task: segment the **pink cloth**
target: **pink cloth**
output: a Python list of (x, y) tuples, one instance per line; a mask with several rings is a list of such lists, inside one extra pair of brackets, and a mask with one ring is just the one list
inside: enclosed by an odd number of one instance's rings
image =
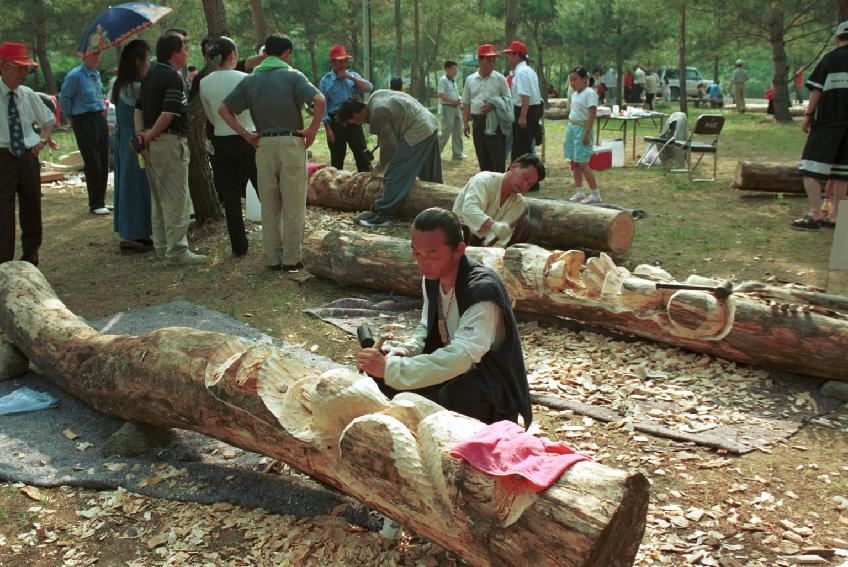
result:
[(309, 162), (307, 164), (308, 179), (317, 171), (323, 168), (327, 167), (326, 164), (322, 164)]
[(486, 427), (467, 440), (457, 444), (450, 452), (451, 456), (464, 459), (477, 469), (496, 476), (507, 476), (516, 474), (526, 478), (536, 492), (542, 491), (552, 486), (563, 473), (577, 462), (591, 460), (589, 456), (576, 452), (562, 444), (527, 433), (518, 424), (508, 421), (500, 421)]

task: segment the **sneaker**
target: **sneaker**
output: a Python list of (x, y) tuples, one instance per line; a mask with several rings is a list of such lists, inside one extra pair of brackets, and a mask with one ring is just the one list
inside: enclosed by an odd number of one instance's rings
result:
[(358, 221), (359, 225), (370, 228), (387, 227), (391, 226), (393, 224), (391, 220), (383, 217), (376, 213), (374, 216), (369, 219), (363, 219)]
[(354, 222), (358, 223), (363, 220), (368, 220), (374, 217), (377, 214), (371, 210), (366, 210), (368, 211), (363, 211), (354, 216), (353, 219)]
[(270, 271), (278, 271), (282, 270), (282, 265), (280, 264), (276, 264), (274, 265), (270, 265), (266, 266), (266, 269)]
[(114, 209), (114, 205), (110, 204), (108, 204), (104, 207), (109, 211), (113, 211)]
[(295, 264), (288, 265), (284, 263), (281, 267), (282, 270), (287, 273), (297, 273), (304, 268), (304, 264), (300, 261)]
[(199, 265), (208, 263), (208, 259), (207, 256), (194, 253), (190, 251), (186, 251), (184, 254), (169, 259), (170, 264), (175, 265)]
[(581, 203), (586, 197), (586, 195), (579, 191), (573, 195), (569, 199), (570, 202), (575, 203)]
[(106, 215), (110, 213), (110, 210), (105, 207), (100, 207), (102, 208), (93, 209), (90, 211), (92, 214), (99, 215)]
[(593, 195), (589, 195), (589, 196), (581, 201), (581, 204), (589, 204), (602, 203), (602, 201), (601, 197), (596, 197)]
[(463, 154), (459, 156), (453, 156), (451, 159), (455, 161), (461, 161), (467, 159), (467, 155)]

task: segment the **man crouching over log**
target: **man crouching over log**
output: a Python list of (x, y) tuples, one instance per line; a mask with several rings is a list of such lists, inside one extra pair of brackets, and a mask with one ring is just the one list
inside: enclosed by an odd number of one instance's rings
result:
[(545, 168), (540, 159), (525, 153), (514, 161), (506, 173), (483, 171), (472, 176), (455, 199), (453, 210), (461, 220), (466, 243), (473, 246), (490, 246), (503, 247), (521, 242), (527, 242), (535, 231), (529, 218), (522, 195), (538, 185), (545, 177)]
[(414, 257), (423, 276), (422, 285), (424, 300), (421, 321), (409, 343), (386, 354), (374, 348), (363, 349), (357, 356), (357, 367), (375, 378), (381, 390), (390, 398), (401, 391), (412, 391), (436, 402), (448, 409), (490, 423), (502, 420), (516, 421), (521, 414), (525, 428), (530, 426), (532, 418), (527, 377), (519, 334), (507, 290), (494, 271), (466, 257), (461, 225), (456, 214), (441, 208), (431, 208), (419, 213), (413, 222), (411, 239)]

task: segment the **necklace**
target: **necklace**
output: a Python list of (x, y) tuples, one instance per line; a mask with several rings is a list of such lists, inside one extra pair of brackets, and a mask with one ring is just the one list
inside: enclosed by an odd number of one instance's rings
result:
[(443, 305), (440, 291), (438, 298), (439, 315), (438, 324), (438, 329), (441, 341), (444, 346), (450, 343), (450, 336), (447, 327), (446, 320), (455, 299), (455, 290), (451, 295), (446, 309), (443, 308)]

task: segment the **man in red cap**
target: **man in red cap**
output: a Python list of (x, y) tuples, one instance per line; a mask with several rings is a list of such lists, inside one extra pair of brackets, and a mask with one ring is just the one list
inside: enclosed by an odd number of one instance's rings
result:
[[(15, 248), (15, 200), (19, 197), (19, 215), (21, 227), (22, 260), (37, 265), (42, 236), (39, 153), (49, 139), (54, 124), (54, 116), (31, 89), (23, 85), (30, 70), (38, 66), (29, 56), (27, 47), (21, 43), (4, 42), (0, 47), (0, 151), (0, 263), (13, 260)], [(34, 130), (34, 124), (39, 125), (39, 131)]]
[[(497, 116), (497, 108), (505, 106), (508, 114), (511, 110), (510, 92), (505, 76), (494, 70), (496, 60), (499, 55), (492, 44), (483, 44), (479, 46), (477, 55), (479, 70), (466, 79), (461, 100), (463, 107), (464, 135), (468, 138), (473, 122), (473, 139), (478, 163), (481, 171), (505, 172), (506, 134), (511, 125), (507, 122), (497, 119), (487, 121), (488, 115)], [(487, 122), (491, 122), (491, 127), (487, 128)]]
[(541, 133), (540, 122), (542, 114), (542, 107), (539, 82), (537, 74), (527, 63), (528, 50), (526, 45), (519, 41), (513, 41), (507, 49), (502, 52), (506, 54), (508, 63), (513, 72), (511, 90), (514, 112), (513, 136), (511, 152), (511, 161), (516, 160), (519, 156), (530, 153), (532, 142), (541, 143)]
[(336, 120), (336, 115), (341, 104), (353, 97), (361, 98), (374, 87), (356, 72), (348, 69), (349, 56), (344, 45), (336, 45), (330, 49), (330, 62), (333, 69), (320, 80), (319, 89), (326, 99), (326, 108), (323, 118), (323, 122), (331, 157), (331, 165), (337, 169), (343, 169), (347, 149), (349, 145), (359, 172), (371, 170), (371, 164), (366, 155), (366, 141), (361, 125), (354, 123), (342, 124)]

